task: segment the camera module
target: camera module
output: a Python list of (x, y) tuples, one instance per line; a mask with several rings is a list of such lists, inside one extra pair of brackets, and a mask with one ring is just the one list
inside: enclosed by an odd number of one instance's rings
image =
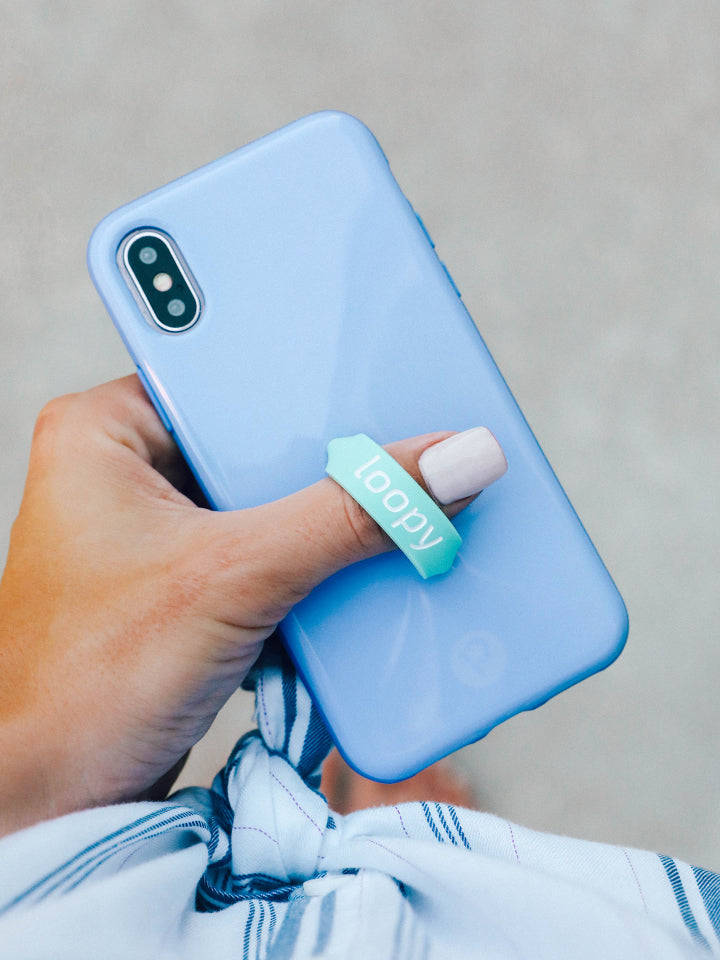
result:
[(123, 240), (118, 251), (118, 260), (121, 270), (145, 316), (155, 325), (166, 331), (175, 333), (185, 331), (198, 320), (201, 310), (201, 298), (199, 289), (173, 240), (161, 231), (149, 228), (135, 231)]

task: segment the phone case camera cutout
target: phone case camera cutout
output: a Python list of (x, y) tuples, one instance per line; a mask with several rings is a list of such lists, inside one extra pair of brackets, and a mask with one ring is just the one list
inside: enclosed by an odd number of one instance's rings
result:
[(140, 306), (151, 321), (164, 330), (172, 332), (181, 332), (186, 330), (198, 320), (201, 310), (201, 300), (199, 291), (186, 265), (182, 264), (179, 252), (170, 239), (156, 231), (143, 230), (134, 232), (123, 241), (118, 251), (118, 265), (131, 286)]

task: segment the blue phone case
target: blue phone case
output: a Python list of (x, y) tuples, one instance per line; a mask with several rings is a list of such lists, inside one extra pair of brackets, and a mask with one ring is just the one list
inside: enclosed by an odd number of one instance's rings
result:
[[(113, 212), (96, 228), (89, 246), (90, 273), (149, 391), (215, 509), (233, 509), (272, 501), (323, 477), (328, 440), (364, 431), (380, 443), (439, 429), (463, 430), (481, 424), (491, 428), (507, 455), (509, 471), (455, 520), (464, 542), (450, 573), (424, 582), (399, 551), (361, 563), (330, 578), (294, 609), (281, 626), (286, 644), (343, 755), (360, 773), (381, 781), (400, 780), (482, 735), (515, 713), (532, 708), (607, 665), (620, 653), (627, 634), (627, 616), (621, 597), (554, 475), (454, 287), (426, 232), (395, 181), (380, 147), (365, 126), (346, 114), (325, 112), (298, 121)], [(118, 267), (116, 252), (127, 233), (148, 226), (172, 236), (202, 290), (205, 305), (198, 323), (184, 333), (165, 333), (143, 317)]]

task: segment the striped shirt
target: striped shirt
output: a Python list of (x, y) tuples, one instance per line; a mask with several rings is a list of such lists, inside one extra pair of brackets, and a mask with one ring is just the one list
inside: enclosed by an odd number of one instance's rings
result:
[(494, 816), (438, 803), (412, 803), (336, 815), (319, 791), (321, 763), (332, 745), (319, 716), (287, 660), (277, 657), (267, 660), (256, 679), (257, 730), (244, 734), (210, 789), (188, 788), (162, 803), (143, 802), (82, 811), (20, 831), (0, 840), (0, 958), (91, 960), (184, 958), (262, 960), (359, 957), (374, 960), (490, 958), (613, 958), (675, 958), (720, 955), (720, 876), (661, 855), (533, 832)]

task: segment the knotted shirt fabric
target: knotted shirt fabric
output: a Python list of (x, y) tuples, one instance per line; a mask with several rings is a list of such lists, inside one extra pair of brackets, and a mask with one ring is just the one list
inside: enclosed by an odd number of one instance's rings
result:
[(6, 960), (91, 960), (184, 958), (202, 960), (283, 960), (318, 957), (383, 960), (487, 958), (553, 960), (588, 958), (686, 958), (720, 954), (720, 876), (653, 853), (537, 833), (492, 815), (425, 801), (372, 809), (341, 816), (332, 812), (319, 789), (321, 764), (332, 743), (306, 691), (286, 660), (275, 658), (259, 671), (256, 682), (257, 730), (244, 735), (210, 789), (185, 788), (163, 803), (141, 802), (82, 811), (17, 832), (0, 841), (0, 956)]

